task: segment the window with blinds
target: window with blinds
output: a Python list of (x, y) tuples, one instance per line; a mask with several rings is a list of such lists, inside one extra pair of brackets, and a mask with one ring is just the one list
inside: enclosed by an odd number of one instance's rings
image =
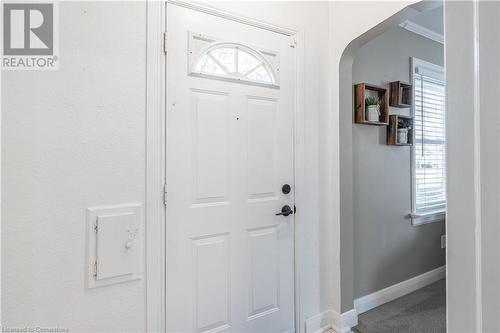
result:
[(443, 68), (414, 58), (413, 63), (414, 129), (413, 165), (413, 212), (418, 216), (436, 213), (443, 213), (446, 208), (446, 144), (445, 107), (445, 86)]

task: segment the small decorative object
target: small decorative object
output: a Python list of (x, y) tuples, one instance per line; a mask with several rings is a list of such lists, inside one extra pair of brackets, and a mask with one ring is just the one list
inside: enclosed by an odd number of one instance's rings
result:
[(408, 128), (398, 128), (397, 131), (397, 142), (400, 144), (407, 144), (408, 142)]
[[(388, 113), (389, 109), (389, 91), (387, 88), (362, 82), (355, 85), (354, 88), (354, 119), (355, 123), (376, 126), (385, 126), (389, 124), (389, 117)], [(372, 109), (372, 116), (369, 120), (368, 104), (365, 102), (368, 97), (371, 99), (370, 103), (376, 107)], [(378, 110), (378, 113), (373, 111)], [(396, 133), (395, 138), (396, 140)]]
[(366, 112), (366, 120), (369, 121), (373, 122), (377, 122), (379, 121), (380, 113), (380, 103), (378, 98), (374, 96), (368, 96), (365, 98)]
[(411, 146), (413, 143), (413, 117), (409, 116), (401, 115), (397, 114), (393, 114), (389, 116), (389, 124), (386, 131), (387, 137), (387, 145), (404, 146)]

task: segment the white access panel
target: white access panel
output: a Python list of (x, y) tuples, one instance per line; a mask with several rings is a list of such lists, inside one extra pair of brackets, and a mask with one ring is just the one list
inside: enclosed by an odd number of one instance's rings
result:
[(121, 276), (135, 273), (137, 259), (136, 250), (136, 241), (138, 229), (135, 224), (135, 217), (133, 213), (125, 213), (123, 214), (109, 215), (97, 217), (97, 248), (96, 252), (97, 258), (97, 270), (96, 279), (99, 280)]
[(142, 204), (125, 205), (94, 207), (87, 209), (88, 238), (87, 260), (88, 264), (87, 277), (87, 287), (91, 288), (134, 280), (142, 278), (143, 229), (142, 224)]

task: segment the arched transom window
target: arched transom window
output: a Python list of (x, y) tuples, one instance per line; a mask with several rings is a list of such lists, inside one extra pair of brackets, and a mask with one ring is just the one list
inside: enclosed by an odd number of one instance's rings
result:
[(247, 46), (241, 44), (233, 43), (220, 42), (214, 43), (205, 50), (198, 58), (191, 69), (191, 73), (206, 76), (212, 76), (216, 77), (242, 81), (264, 85), (276, 86), (278, 85), (275, 74), (272, 67), (262, 53)]

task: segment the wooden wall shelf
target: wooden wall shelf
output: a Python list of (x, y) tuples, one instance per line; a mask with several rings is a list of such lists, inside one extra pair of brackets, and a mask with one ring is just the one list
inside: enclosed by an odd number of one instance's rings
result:
[[(354, 86), (355, 94), (355, 122), (361, 124), (380, 126), (387, 126), (389, 122), (388, 112), (389, 108), (389, 94), (388, 89), (378, 86), (365, 83), (359, 83)], [(380, 102), (380, 114), (378, 122), (366, 121), (365, 98), (370, 95), (377, 96)]]
[(395, 81), (390, 83), (390, 106), (400, 108), (407, 108), (411, 107), (412, 99), (412, 85), (409, 83), (401, 81)]
[[(413, 117), (409, 116), (399, 115), (394, 114), (389, 116), (389, 124), (387, 128), (387, 145), (404, 146), (413, 146), (413, 127), (414, 129)], [(407, 137), (408, 138), (407, 142), (398, 142), (397, 137), (398, 128), (408, 128), (408, 132)]]

